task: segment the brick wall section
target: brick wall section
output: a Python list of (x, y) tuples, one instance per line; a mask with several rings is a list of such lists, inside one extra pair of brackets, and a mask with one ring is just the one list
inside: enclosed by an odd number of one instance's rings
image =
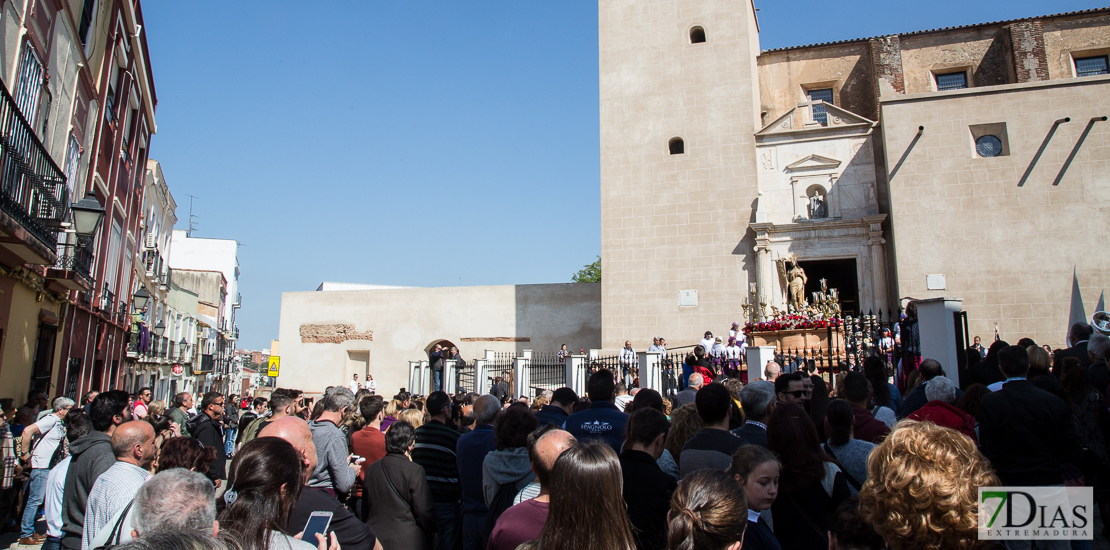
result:
[(373, 331), (361, 332), (356, 331), (353, 324), (302, 324), (299, 331), (302, 343), (340, 343), (350, 340), (362, 340), (373, 341)]
[(1018, 22), (1010, 25), (1010, 30), (1015, 72), (1018, 83), (1045, 81), (1049, 79), (1048, 62), (1045, 50), (1045, 43), (1041, 20), (1036, 20)]
[[(899, 35), (891, 35), (882, 37), (877, 37), (870, 40), (871, 56), (877, 97), (883, 98), (896, 94), (905, 94), (905, 86), (901, 50), (901, 43)], [(878, 105), (872, 118), (878, 120)]]

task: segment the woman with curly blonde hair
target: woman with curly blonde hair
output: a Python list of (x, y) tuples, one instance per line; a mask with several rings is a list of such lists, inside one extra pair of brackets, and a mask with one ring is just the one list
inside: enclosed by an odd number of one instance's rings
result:
[(406, 409), (398, 414), (397, 417), (398, 421), (405, 421), (410, 423), (414, 429), (419, 427), (426, 422), (425, 412), (417, 409)]
[(868, 478), (859, 494), (861, 517), (875, 528), (892, 550), (945, 549), (971, 549), (989, 546), (992, 541), (980, 541), (978, 537), (978, 488), (982, 486), (996, 486), (1000, 483), (989, 463), (970, 439), (956, 431), (927, 422), (902, 421), (871, 454), (868, 467)]

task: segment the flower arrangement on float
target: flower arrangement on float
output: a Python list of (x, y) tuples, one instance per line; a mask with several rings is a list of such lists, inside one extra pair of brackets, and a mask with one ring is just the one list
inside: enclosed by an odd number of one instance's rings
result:
[(746, 334), (790, 330), (811, 330), (816, 329), (839, 328), (842, 324), (841, 319), (835, 317), (831, 318), (818, 318), (794, 314), (783, 314), (768, 320), (757, 322), (749, 322), (745, 324), (744, 330)]

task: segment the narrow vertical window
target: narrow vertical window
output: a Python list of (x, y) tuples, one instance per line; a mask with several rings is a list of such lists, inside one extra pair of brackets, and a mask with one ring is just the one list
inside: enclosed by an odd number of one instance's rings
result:
[[(810, 102), (819, 101), (824, 101), (825, 103), (834, 104), (833, 97), (833, 91), (830, 87), (823, 89), (815, 89), (807, 91), (807, 95)], [(824, 104), (815, 104), (811, 107), (813, 120), (819, 123), (823, 126), (827, 125), (828, 121), (827, 112)]]
[(684, 154), (684, 142), (681, 138), (675, 137), (677, 138), (672, 138), (669, 142), (669, 153), (672, 155)]
[(28, 123), (33, 124), (41, 90), (43, 71), (43, 67), (36, 54), (30, 42), (26, 42), (20, 68), (19, 80), (14, 99), (19, 109)]

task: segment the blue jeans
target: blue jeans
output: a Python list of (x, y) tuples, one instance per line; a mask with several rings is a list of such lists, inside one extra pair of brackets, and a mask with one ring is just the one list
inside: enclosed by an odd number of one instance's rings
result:
[(434, 385), (434, 391), (441, 391), (441, 375), (442, 375), (441, 371), (433, 371)]
[(61, 538), (59, 537), (48, 536), (41, 548), (41, 550), (61, 550)]
[(225, 455), (233, 453), (237, 431), (237, 428), (230, 428), (225, 430)]
[(486, 514), (470, 512), (462, 515), (462, 542), (463, 550), (485, 550), (487, 543), (485, 530)]
[(436, 531), (434, 541), (434, 550), (454, 550), (459, 540), (461, 521), (461, 505), (459, 501), (447, 503), (434, 503), (436, 518)]
[(38, 511), (42, 509), (45, 493), (45, 487), (49, 469), (37, 468), (31, 470), (28, 488), (28, 497), (26, 506), (24, 510), (21, 527), (21, 538), (29, 538), (35, 534), (35, 522)]

